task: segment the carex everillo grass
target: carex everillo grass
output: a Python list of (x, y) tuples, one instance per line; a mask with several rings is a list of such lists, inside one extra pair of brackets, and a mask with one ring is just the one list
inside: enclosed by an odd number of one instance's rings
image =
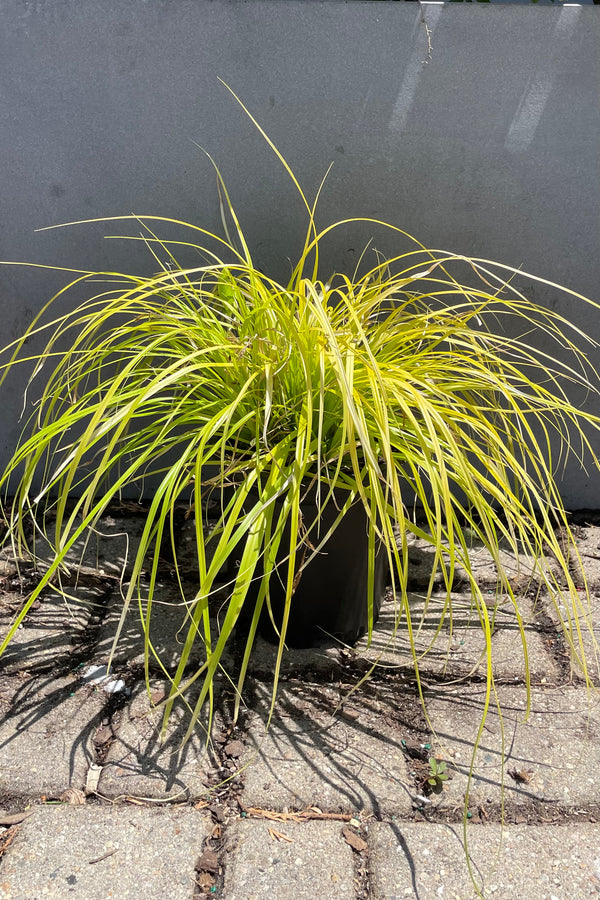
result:
[[(191, 597), (182, 580), (182, 647), (176, 671), (164, 670), (173, 684), (164, 715), (193, 682), (201, 684), (190, 725), (190, 733), (205, 703), (213, 713), (215, 678), (242, 612), (248, 621), (240, 670), (234, 674), (238, 704), (261, 613), (270, 607), (270, 580), (278, 555), (284, 554), (285, 612), (280, 623), (275, 688), (285, 644), (287, 619), (302, 571), (328, 544), (318, 520), (307, 529), (302, 513), (305, 491), (315, 486), (323, 506), (345, 490), (333, 531), (351, 504), (363, 504), (369, 520), (369, 601), (371, 629), (374, 558), (381, 543), (388, 557), (399, 625), (413, 635), (407, 588), (408, 538), (415, 534), (432, 546), (434, 561), (428, 595), (440, 573), (449, 599), (441, 616), (452, 619), (451, 590), (457, 566), (465, 570), (486, 640), (487, 708), (493, 693), (490, 613), (470, 563), (469, 548), (473, 536), (490, 551), (499, 572), (499, 589), (511, 599), (521, 632), (527, 672), (527, 645), (518, 600), (502, 564), (501, 545), (533, 558), (537, 583), (554, 599), (566, 639), (587, 678), (583, 631), (592, 629), (587, 592), (578, 591), (570, 569), (577, 552), (554, 473), (569, 453), (598, 465), (587, 435), (599, 425), (598, 417), (569, 400), (571, 386), (598, 396), (597, 377), (583, 349), (596, 345), (558, 313), (530, 302), (524, 286), (528, 278), (555, 291), (557, 286), (499, 264), (426, 248), (395, 226), (372, 219), (348, 219), (318, 230), (315, 209), (274, 145), (251, 117), (290, 175), (307, 211), (307, 237), (288, 284), (281, 284), (258, 270), (218, 169), (225, 237), (190, 224), (187, 247), (196, 247), (203, 262), (195, 267), (177, 265), (177, 244), (158, 238), (157, 229), (179, 223), (156, 216), (117, 216), (138, 226), (161, 271), (150, 277), (114, 273), (78, 272), (69, 287), (90, 285), (90, 297), (71, 312), (46, 322), (50, 303), (23, 338), (5, 349), (4, 372), (18, 363), (35, 363), (28, 391), (41, 381), (41, 392), (22, 439), (0, 480), (2, 490), (14, 496), (5, 513), (16, 549), (25, 541), (25, 521), (33, 519), (54, 547), (54, 558), (23, 606), (0, 649), (4, 650), (35, 600), (60, 573), (75, 542), (96, 525), (115, 497), (152, 477), (153, 495), (123, 606), (121, 624), (145, 577), (149, 600), (142, 613), (147, 668), (154, 654), (149, 627), (161, 547), (171, 541), (176, 572), (175, 511), (182, 502), (196, 512), (197, 588)], [(404, 251), (386, 260), (367, 249), (356, 273), (320, 273), (319, 247), (333, 229), (358, 228), (395, 233)], [(239, 559), (218, 630), (210, 613), (219, 574), (231, 557)], [(201, 509), (207, 495), (220, 498), (219, 520), (207, 556)], [(47, 335), (46, 348), (32, 359), (24, 352), (26, 336)], [(190, 653), (198, 641), (204, 650), (204, 663), (192, 670)], [(540, 333), (556, 343), (557, 354), (541, 349)], [(560, 289), (584, 303), (591, 303), (571, 290)]]

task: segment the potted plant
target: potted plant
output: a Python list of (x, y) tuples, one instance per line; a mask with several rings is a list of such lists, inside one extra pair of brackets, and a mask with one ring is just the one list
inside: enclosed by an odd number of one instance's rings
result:
[[(123, 619), (150, 554), (149, 617), (161, 546), (172, 535), (175, 510), (183, 499), (196, 514), (198, 591), (185, 599), (184, 640), (169, 702), (193, 680), (204, 678), (196, 710), (212, 698), (213, 679), (238, 623), (245, 620), (245, 646), (238, 683), (242, 684), (259, 625), (270, 622), (278, 643), (275, 684), (290, 628), (309, 625), (352, 638), (374, 626), (388, 565), (399, 618), (412, 630), (406, 587), (409, 532), (428, 541), (449, 592), (457, 565), (465, 568), (489, 646), (490, 617), (470, 565), (468, 532), (489, 549), (498, 564), (503, 589), (519, 609), (499, 554), (501, 543), (540, 560), (536, 576), (552, 595), (570, 598), (570, 616), (561, 615), (569, 640), (581, 657), (581, 634), (573, 623), (585, 602), (571, 578), (568, 555), (576, 551), (554, 476), (549, 437), (590, 450), (585, 428), (598, 428), (598, 418), (569, 401), (562, 385), (573, 382), (597, 393), (593, 373), (576, 341), (585, 337), (555, 312), (536, 306), (518, 287), (523, 276), (509, 267), (428, 249), (416, 242), (392, 259), (363, 255), (361, 272), (320, 275), (319, 248), (330, 231), (360, 222), (408, 238), (399, 228), (373, 220), (349, 220), (318, 230), (315, 210), (277, 149), (251, 117), (290, 175), (306, 208), (308, 224), (304, 246), (287, 285), (278, 283), (257, 269), (222, 179), (215, 166), (225, 217), (224, 239), (191, 225), (189, 242), (199, 247), (205, 261), (193, 269), (178, 266), (175, 246), (153, 234), (160, 217), (129, 218), (142, 225), (161, 270), (155, 276), (107, 275), (104, 289), (50, 324), (35, 322), (30, 331), (50, 334), (35, 371), (47, 377), (29, 429), (0, 480), (15, 496), (6, 513), (13, 541), (23, 539), (26, 517), (52, 508), (54, 557), (3, 644), (2, 651), (33, 601), (60, 569), (70, 548), (102, 515), (116, 494), (151, 474), (156, 482), (124, 609)], [(347, 612), (347, 634), (343, 626), (348, 590), (315, 599), (312, 573), (319, 564), (342, 576), (344, 554), (349, 568), (359, 556), (358, 608)], [(218, 574), (235, 560), (224, 618), (216, 634), (209, 613)], [(200, 509), (205, 497), (217, 498), (219, 514), (208, 557)], [(559, 362), (526, 336), (538, 329), (570, 353), (571, 362)], [(200, 672), (187, 672), (193, 642), (203, 641), (206, 657)], [(545, 567), (541, 547), (550, 547), (560, 572)], [(317, 621), (320, 607), (333, 598), (339, 609)], [(329, 551), (334, 536), (343, 534), (341, 558)], [(5, 367), (17, 362), (23, 340), (19, 341)], [(359, 538), (358, 550), (345, 545), (351, 531)], [(423, 513), (418, 525), (411, 512), (416, 502)], [(510, 320), (513, 336), (502, 331), (502, 318)], [(98, 272), (74, 281), (98, 283)], [(42, 490), (31, 487), (42, 474)]]

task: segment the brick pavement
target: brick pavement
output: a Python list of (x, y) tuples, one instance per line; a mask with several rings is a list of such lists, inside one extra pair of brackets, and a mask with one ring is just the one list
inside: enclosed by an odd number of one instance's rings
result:
[[(524, 617), (532, 678), (530, 715), (527, 721), (522, 644), (512, 605), (496, 595), (494, 564), (478, 549), (477, 572), (494, 618), (493, 667), (497, 685), (484, 726), (480, 726), (486, 699), (482, 634), (459, 576), (452, 595), (454, 623), (438, 625), (445, 598), (436, 594), (425, 609), (422, 592), (428, 577), (426, 549), (414, 544), (410, 602), (427, 713), (422, 710), (402, 620), (397, 630), (393, 602), (385, 604), (370, 647), (364, 639), (355, 648), (325, 647), (286, 654), (280, 687), (268, 731), (274, 650), (260, 641), (253, 658), (239, 725), (234, 729), (229, 719), (233, 689), (225, 676), (217, 680), (215, 725), (208, 746), (201, 726), (184, 749), (180, 747), (190, 713), (180, 704), (161, 743), (160, 701), (165, 697), (165, 674), (154, 661), (147, 691), (143, 667), (143, 634), (132, 609), (116, 655), (112, 678), (102, 684), (92, 667), (106, 663), (122, 602), (117, 567), (131, 567), (125, 556), (141, 532), (140, 518), (110, 518), (86, 547), (79, 579), (69, 582), (69, 603), (50, 590), (29, 613), (0, 669), (0, 900), (170, 898), (222, 897), (226, 900), (333, 898), (384, 900), (474, 897), (465, 855), (465, 834), (473, 876), (486, 897), (502, 900), (583, 900), (600, 895), (600, 719), (598, 694), (586, 688), (573, 650), (557, 636), (558, 611), (527, 582), (527, 561), (514, 563), (515, 577), (526, 576), (518, 607)], [(152, 609), (151, 635), (168, 672), (175, 665), (181, 636), (177, 618), (182, 609), (172, 584), (165, 582)], [(14, 565), (4, 554), (0, 571), (0, 631), (5, 634), (18, 603)], [(583, 529), (579, 538), (580, 560), (595, 590), (598, 585), (600, 529)], [(449, 777), (440, 793), (427, 794), (428, 756), (435, 753), (445, 760)], [(590, 617), (598, 627), (598, 594), (593, 593)], [(189, 556), (189, 526), (182, 533), (182, 558)], [(368, 681), (356, 687), (362, 675), (377, 663)], [(193, 598), (193, 566), (185, 584)], [(234, 670), (234, 652), (225, 661)], [(589, 669), (597, 683), (597, 663)]]

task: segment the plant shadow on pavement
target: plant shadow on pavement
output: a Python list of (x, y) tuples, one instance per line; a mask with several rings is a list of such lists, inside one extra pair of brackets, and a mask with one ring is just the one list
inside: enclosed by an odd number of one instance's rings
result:
[(359, 688), (354, 698), (357, 706), (342, 703), (352, 686), (336, 682), (318, 684), (292, 679), (280, 683), (274, 711), (267, 730), (270, 701), (270, 686), (254, 681), (247, 746), (246, 792), (254, 806), (274, 806), (301, 809), (317, 802), (322, 811), (358, 813), (362, 811), (380, 818), (396, 813), (408, 814), (417, 789), (406, 768), (407, 749), (427, 744), (429, 737), (414, 685), (403, 683), (403, 676), (396, 676), (392, 685), (368, 683)]
[(94, 690), (88, 685), (80, 686), (74, 678), (57, 677), (54, 672), (37, 677), (17, 676), (0, 676), (0, 763), (3, 774), (1, 792), (4, 797), (28, 799), (35, 795), (54, 799), (68, 787), (83, 788), (87, 768), (94, 760), (93, 735), (100, 726), (105, 715), (105, 700), (100, 698), (91, 699)]
[[(121, 601), (118, 580), (75, 569), (61, 580), (60, 591), (53, 585), (34, 603), (5, 653), (0, 666), (0, 761), (3, 771), (0, 790), (4, 797), (59, 796), (68, 788), (83, 789), (90, 764), (114, 762), (116, 749), (119, 770), (154, 790), (187, 792), (179, 773), (197, 757), (204, 754), (205, 737), (200, 724), (193, 739), (182, 748), (190, 718), (183, 706), (173, 712), (164, 741), (161, 736), (162, 710), (152, 708), (153, 702), (147, 696), (143, 667), (144, 635), (138, 608), (132, 608), (120, 633), (116, 658), (105, 684), (97, 683), (98, 668), (105, 670), (119, 617)], [(35, 578), (33, 569), (24, 562), (18, 578), (4, 579), (0, 585), (0, 629), (7, 630)], [(152, 634), (167, 626), (159, 650), (176, 648), (176, 623), (170, 605), (155, 604)], [(157, 705), (167, 692), (155, 683), (152, 692)], [(130, 710), (132, 703), (141, 704), (148, 706), (137, 718)], [(149, 677), (156, 682), (157, 666), (150, 666)], [(194, 703), (193, 687), (186, 700)], [(73, 599), (78, 590), (83, 602)]]
[[(392, 822), (389, 827), (397, 841), (397, 846), (403, 854), (410, 873), (410, 880), (413, 893), (413, 900), (426, 900), (430, 895), (430, 887), (425, 887), (421, 891), (417, 878), (417, 862), (400, 825), (396, 822)], [(455, 841), (460, 847), (461, 854), (465, 852), (464, 842), (456, 827), (447, 823), (438, 826), (444, 829), (445, 838), (444, 843), (447, 852)], [(470, 856), (470, 864), (473, 868), (473, 872), (479, 880), (484, 880), (484, 873)], [(394, 895), (389, 900), (395, 900)]]
[[(254, 806), (302, 808), (315, 802), (327, 809), (370, 812), (380, 819), (395, 815), (441, 822), (457, 822), (466, 814), (465, 795), (469, 794), (468, 812), (482, 822), (508, 820), (517, 822), (560, 821), (574, 812), (595, 821), (598, 781), (586, 762), (597, 748), (598, 699), (559, 667), (553, 668), (553, 653), (546, 640), (540, 645), (530, 688), (531, 707), (529, 721), (524, 725), (528, 699), (519, 629), (511, 607), (499, 616), (492, 643), (501, 631), (511, 642), (506, 656), (506, 645), (500, 645), (500, 672), (495, 676), (490, 707), (484, 725), (486, 679), (471, 645), (452, 655), (443, 636), (431, 644), (440, 620), (433, 612), (422, 619), (422, 632), (415, 641), (418, 651), (428, 653), (419, 661), (426, 715), (416, 683), (409, 641), (402, 621), (390, 648), (391, 626), (384, 621), (391, 604), (384, 605), (381, 623), (374, 629), (370, 654), (349, 649), (331, 655), (332, 665), (318, 672), (304, 658), (293, 677), (295, 653), (291, 651), (271, 716), (271, 686), (267, 676), (255, 681), (248, 702), (251, 712), (246, 780)], [(451, 776), (440, 795), (420, 806), (429, 757), (445, 759)], [(544, 613), (536, 609), (537, 597), (528, 597), (533, 613), (528, 636), (547, 636), (551, 628)], [(468, 613), (468, 596), (452, 615), (455, 635), (472, 624), (476, 635), (482, 636)], [(524, 669), (519, 677), (512, 674), (519, 662)], [(508, 659), (514, 668), (503, 674)]]
[[(217, 751), (206, 735), (206, 721), (200, 720), (193, 735), (184, 742), (192, 713), (180, 703), (175, 703), (166, 731), (162, 731), (162, 711), (161, 704), (168, 693), (168, 684), (163, 680), (151, 679), (149, 696), (145, 682), (141, 681), (136, 684), (126, 705), (113, 717), (114, 737), (105, 757), (99, 795), (103, 797), (103, 783), (110, 784), (110, 799), (115, 800), (121, 796), (118, 790), (119, 781), (123, 783), (122, 796), (140, 795), (149, 799), (176, 800), (189, 800), (208, 792), (219, 762)], [(193, 690), (186, 698), (193, 705)], [(222, 721), (220, 710), (217, 719)]]
[(590, 768), (588, 759), (597, 757), (600, 728), (600, 704), (598, 697), (575, 684), (535, 685), (531, 688), (530, 708), (526, 719), (527, 691), (525, 684), (499, 685), (482, 728), (486, 688), (485, 682), (472, 681), (462, 685), (433, 685), (425, 691), (425, 701), (435, 726), (435, 746), (443, 756), (452, 760), (455, 777), (449, 790), (461, 804), (468, 790), (470, 810), (479, 812), (482, 821), (507, 819), (520, 823), (559, 820), (572, 814), (597, 816), (599, 782), (596, 767)]

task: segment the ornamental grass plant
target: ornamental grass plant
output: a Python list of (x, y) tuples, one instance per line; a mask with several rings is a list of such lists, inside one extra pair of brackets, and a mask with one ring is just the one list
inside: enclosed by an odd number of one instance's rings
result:
[[(598, 397), (597, 378), (584, 350), (596, 345), (562, 316), (527, 299), (527, 276), (507, 266), (427, 248), (395, 226), (372, 219), (349, 219), (318, 229), (316, 200), (309, 200), (282, 156), (248, 112), (288, 173), (304, 204), (308, 223), (304, 245), (287, 284), (258, 271), (221, 175), (215, 167), (223, 215), (224, 237), (190, 224), (186, 241), (160, 239), (160, 228), (185, 224), (156, 216), (118, 217), (136, 225), (160, 269), (152, 277), (80, 271), (65, 290), (85, 288), (90, 296), (72, 311), (53, 318), (51, 301), (23, 338), (4, 350), (3, 374), (18, 364), (34, 364), (27, 394), (42, 388), (23, 437), (1, 478), (9, 536), (18, 551), (26, 541), (26, 523), (32, 519), (53, 547), (53, 556), (0, 648), (4, 650), (37, 597), (61, 575), (71, 548), (95, 527), (114, 499), (151, 478), (154, 488), (123, 608), (121, 625), (145, 578), (148, 601), (141, 609), (147, 665), (155, 653), (149, 631), (162, 547), (170, 544), (177, 573), (176, 512), (182, 503), (196, 513), (197, 591), (190, 597), (181, 578), (181, 655), (166, 699), (165, 722), (176, 697), (201, 684), (190, 730), (206, 703), (213, 714), (215, 678), (241, 615), (247, 621), (241, 665), (233, 677), (239, 699), (261, 616), (270, 609), (270, 578), (282, 553), (285, 596), (274, 677), (276, 687), (295, 590), (312, 558), (327, 552), (327, 541), (352, 505), (362, 503), (368, 519), (369, 587), (369, 635), (373, 626), (373, 579), (377, 552), (387, 554), (398, 625), (413, 635), (407, 588), (408, 542), (413, 534), (430, 544), (434, 563), (428, 594), (441, 573), (448, 599), (441, 618), (452, 619), (451, 589), (457, 567), (465, 570), (487, 645), (487, 707), (492, 697), (491, 614), (471, 566), (468, 550), (474, 538), (489, 550), (499, 572), (499, 589), (510, 597), (521, 632), (526, 670), (527, 648), (518, 598), (502, 565), (502, 546), (535, 559), (534, 577), (553, 599), (568, 643), (586, 673), (583, 631), (592, 626), (587, 593), (576, 589), (569, 562), (578, 554), (555, 475), (570, 453), (598, 466), (587, 435), (599, 425), (598, 417), (568, 399), (572, 388)], [(367, 248), (355, 273), (321, 273), (320, 247), (333, 230), (356, 227), (396, 235), (403, 251), (388, 259)], [(220, 572), (231, 558), (239, 560), (218, 629), (210, 614)], [(327, 530), (302, 516), (307, 491), (316, 491), (320, 507), (335, 504), (337, 515)], [(207, 496), (218, 499), (219, 517), (207, 555), (201, 510)], [(176, 260), (181, 243), (198, 252), (199, 265), (183, 268)], [(29, 357), (25, 337), (45, 335), (45, 349)], [(191, 649), (198, 641), (204, 649), (204, 664), (190, 672)], [(556, 291), (557, 286), (534, 276), (530, 280)], [(591, 303), (572, 291), (560, 289), (583, 303)]]

